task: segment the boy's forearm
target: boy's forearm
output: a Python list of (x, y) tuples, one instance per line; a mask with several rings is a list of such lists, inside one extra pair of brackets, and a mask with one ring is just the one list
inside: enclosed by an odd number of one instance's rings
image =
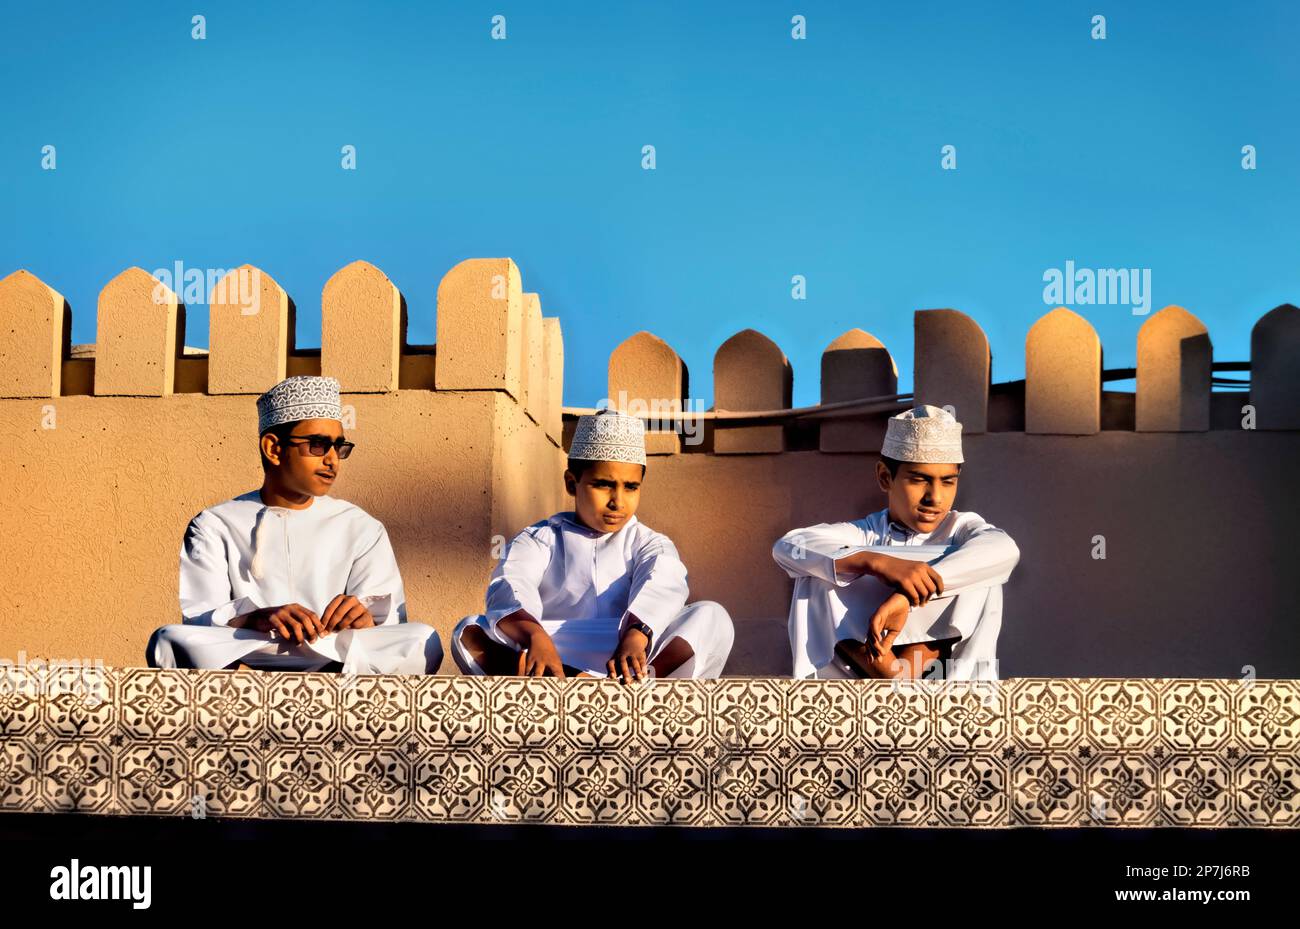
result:
[(1009, 535), (1001, 530), (992, 530), (976, 536), (931, 564), (943, 580), (943, 596), (952, 596), (968, 589), (998, 585), (1006, 582), (1019, 560), (1019, 549)]
[(876, 561), (880, 556), (878, 552), (857, 552), (835, 560), (834, 567), (837, 576), (841, 575), (858, 577), (876, 573), (875, 569)]
[(526, 611), (521, 609), (497, 621), (496, 627), (504, 635), (521, 645), (528, 646), (535, 634), (544, 631), (539, 622)]
[(233, 617), (225, 624), (229, 628), (244, 628), (253, 625), (256, 618), (256, 611), (249, 612)]

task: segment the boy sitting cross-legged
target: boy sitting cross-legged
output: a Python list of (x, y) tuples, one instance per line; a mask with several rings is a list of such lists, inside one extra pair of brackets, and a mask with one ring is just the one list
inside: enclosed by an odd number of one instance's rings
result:
[(316, 671), (339, 670), (349, 673), (435, 673), (443, 652), (436, 629), (406, 620), (405, 591), (385, 526), (360, 508), (329, 494), (354, 444), (344, 439), (338, 380), (299, 375), (282, 381), (258, 399), (260, 449), (264, 474), (262, 487), (203, 510), (189, 522), (180, 555), (179, 600), (183, 622), (158, 628), (145, 649), (150, 667)]
[(687, 573), (671, 540), (639, 522), (636, 515), (646, 469), (643, 421), (609, 409), (579, 419), (564, 476), (566, 491), (575, 497), (575, 511), (558, 513), (523, 530), (513, 538), (493, 572), (487, 591), (485, 614), (463, 618), (453, 633), (452, 653), (464, 674), (616, 677), (630, 684), (648, 676), (710, 678), (720, 676), (733, 642), (733, 626), (724, 607), (706, 600), (687, 605)]

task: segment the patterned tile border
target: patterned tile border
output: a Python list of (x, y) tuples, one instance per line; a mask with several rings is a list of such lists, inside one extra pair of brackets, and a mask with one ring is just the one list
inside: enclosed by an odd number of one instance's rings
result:
[(1141, 679), (1017, 679), (985, 684), (777, 680), (657, 681), (637, 690), (606, 682), (120, 669), (52, 672), (0, 667), (0, 811), (311, 819), (550, 824), (976, 827), (1157, 826), (1295, 828), (1300, 825), (1300, 681)]

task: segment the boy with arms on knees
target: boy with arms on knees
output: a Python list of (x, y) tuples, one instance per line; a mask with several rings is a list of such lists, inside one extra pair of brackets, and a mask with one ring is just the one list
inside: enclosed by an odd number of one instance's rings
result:
[(490, 578), (485, 614), (463, 618), (453, 633), (452, 652), (463, 673), (620, 677), (629, 684), (649, 676), (711, 678), (721, 675), (735, 634), (728, 613), (718, 604), (706, 600), (687, 606), (687, 573), (671, 540), (641, 524), (636, 516), (646, 465), (643, 421), (611, 409), (579, 418), (564, 476), (566, 491), (575, 498), (575, 511), (559, 513), (520, 532), (509, 544)]
[(962, 463), (961, 426), (945, 409), (919, 405), (890, 419), (875, 476), (889, 503), (886, 508), (861, 519), (792, 530), (775, 543), (772, 557), (796, 581), (788, 621), (795, 677), (930, 677), (936, 660), (953, 680), (997, 679), (996, 641), (1001, 627), (1002, 586), (1019, 560), (1019, 550), (1008, 534), (973, 513), (952, 510)]
[(280, 382), (258, 399), (260, 448), (264, 475), (262, 487), (204, 510), (189, 522), (181, 552), (179, 594), (183, 623), (158, 628), (146, 648), (150, 667), (229, 668), (242, 664), (253, 669), (315, 671), (329, 668), (350, 673), (434, 673), (443, 656), (437, 632), (427, 625), (407, 622), (404, 587), (384, 525), (356, 506), (328, 495), (353, 445), (343, 437), (338, 380), (300, 375)]

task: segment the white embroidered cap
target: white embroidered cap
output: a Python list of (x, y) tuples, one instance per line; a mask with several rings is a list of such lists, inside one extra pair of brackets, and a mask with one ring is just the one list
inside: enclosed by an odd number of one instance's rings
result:
[(570, 458), (582, 460), (623, 462), (646, 465), (644, 420), (610, 409), (604, 409), (593, 415), (584, 415), (579, 418), (568, 454)]
[(962, 426), (946, 409), (928, 405), (920, 405), (888, 419), (886, 434), (880, 455), (900, 461), (918, 463), (960, 463), (964, 461), (961, 444)]
[(259, 436), (269, 429), (283, 423), (311, 419), (327, 419), (342, 420), (339, 382), (331, 377), (309, 376), (294, 376), (281, 381), (257, 399), (259, 418)]

